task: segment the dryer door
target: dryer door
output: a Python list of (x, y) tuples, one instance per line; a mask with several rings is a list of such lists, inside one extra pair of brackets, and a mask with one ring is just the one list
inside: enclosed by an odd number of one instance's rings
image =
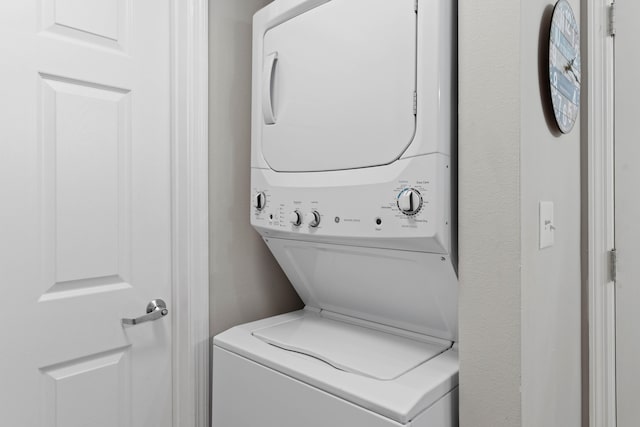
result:
[(415, 0), (332, 0), (267, 30), (264, 35), (263, 64), (255, 64), (261, 71), (261, 127), (262, 151), (266, 161), (273, 170), (285, 172), (324, 171), (358, 168), (388, 164), (398, 159), (411, 143), (415, 132), (414, 98), (416, 75), (416, 25)]

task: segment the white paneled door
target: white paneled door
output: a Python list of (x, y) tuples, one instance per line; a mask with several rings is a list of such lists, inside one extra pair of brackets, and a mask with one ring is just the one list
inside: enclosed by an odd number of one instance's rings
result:
[(617, 1), (617, 34), (615, 40), (615, 244), (618, 256), (616, 287), (616, 373), (617, 427), (637, 427), (640, 421), (640, 313), (640, 194), (638, 187), (640, 180), (640, 133), (638, 129), (638, 122), (640, 91), (640, 57), (637, 52), (640, 41), (640, 31), (637, 26), (640, 21), (640, 1)]
[[(170, 0), (3, 0), (0, 4), (0, 292), (0, 425), (10, 427), (169, 427), (172, 422), (171, 319), (171, 293), (170, 12)], [(169, 314), (135, 326), (122, 324), (122, 319), (144, 316), (148, 302), (160, 298), (167, 303)]]

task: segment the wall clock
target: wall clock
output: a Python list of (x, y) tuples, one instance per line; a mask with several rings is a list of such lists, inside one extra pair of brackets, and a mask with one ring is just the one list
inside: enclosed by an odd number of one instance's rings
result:
[(556, 4), (553, 11), (550, 30), (549, 51), (549, 67), (550, 93), (555, 120), (561, 132), (566, 133), (571, 131), (575, 123), (579, 111), (580, 103), (581, 72), (580, 43), (580, 31), (573, 11), (567, 0), (559, 0)]

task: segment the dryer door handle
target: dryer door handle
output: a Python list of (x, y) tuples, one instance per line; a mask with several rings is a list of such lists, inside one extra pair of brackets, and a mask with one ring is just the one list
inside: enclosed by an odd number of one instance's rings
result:
[(262, 94), (262, 106), (264, 122), (267, 125), (272, 125), (276, 123), (276, 118), (274, 110), (273, 100), (274, 80), (278, 57), (278, 52), (274, 52), (266, 56), (263, 69)]

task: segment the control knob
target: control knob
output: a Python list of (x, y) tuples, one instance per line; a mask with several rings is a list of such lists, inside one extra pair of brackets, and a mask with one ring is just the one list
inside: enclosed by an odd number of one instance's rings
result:
[(301, 213), (297, 210), (295, 210), (289, 215), (289, 219), (291, 223), (295, 226), (300, 226), (302, 222), (302, 217)]
[(411, 188), (406, 188), (398, 195), (397, 202), (398, 207), (400, 211), (407, 215), (415, 215), (419, 211), (422, 206), (423, 202), (422, 196), (418, 190)]
[(320, 223), (321, 217), (318, 211), (314, 210), (307, 214), (305, 219), (308, 223), (310, 227), (317, 227)]
[(266, 196), (264, 192), (259, 192), (254, 195), (254, 206), (257, 210), (261, 211), (262, 210), (266, 207)]

